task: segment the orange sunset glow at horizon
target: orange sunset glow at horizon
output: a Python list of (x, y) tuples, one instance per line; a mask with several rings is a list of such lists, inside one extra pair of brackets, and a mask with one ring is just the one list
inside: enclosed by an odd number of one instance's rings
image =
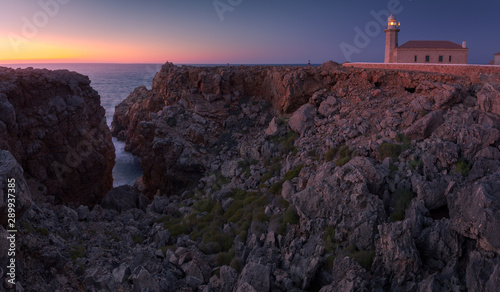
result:
[[(63, 63), (161, 63), (168, 61), (179, 64), (304, 64), (309, 61), (319, 64), (329, 60), (363, 62), (382, 62), (384, 54), (384, 35), (382, 27), (364, 44), (348, 57), (339, 46), (344, 43), (352, 45), (356, 40), (356, 28), (363, 28), (368, 24), (377, 23), (372, 14), (385, 8), (386, 4), (364, 0), (362, 6), (357, 2), (335, 2), (313, 3), (302, 1), (274, 1), (270, 2), (236, 1), (227, 3), (239, 3), (222, 11), (215, 9), (212, 1), (166, 1), (146, 0), (142, 1), (94, 0), (2, 0), (0, 7), (0, 64), (56, 62)], [(500, 51), (500, 40), (488, 38), (486, 32), (481, 29), (497, 19), (492, 14), (499, 10), (489, 6), (499, 7), (498, 1), (486, 0), (481, 5), (462, 2), (457, 13), (467, 18), (459, 22), (441, 17), (440, 11), (448, 8), (444, 2), (438, 5), (439, 9), (429, 11), (427, 5), (417, 2), (407, 3), (398, 18), (404, 21), (406, 38), (449, 39), (458, 43), (466, 39), (472, 48), (469, 53), (470, 63), (488, 63), (495, 52)], [(434, 21), (422, 21), (423, 14)], [(444, 29), (436, 30), (440, 25)]]

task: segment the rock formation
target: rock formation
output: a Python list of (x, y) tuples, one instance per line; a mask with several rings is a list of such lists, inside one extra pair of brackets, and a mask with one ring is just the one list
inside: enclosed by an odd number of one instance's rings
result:
[(500, 117), (496, 111), (500, 75), (488, 74), (477, 80), (464, 75), (340, 67), (331, 61), (319, 67), (179, 67), (167, 63), (155, 77), (152, 89), (138, 88), (117, 108), (113, 123), (113, 134), (127, 143), (127, 149), (141, 156), (144, 175), (135, 186), (115, 188), (107, 194), (100, 204), (75, 208), (34, 201), (21, 222), (21, 279), (38, 279), (19, 282), (29, 290), (154, 291), (495, 291), (500, 284), (500, 233), (498, 229), (500, 193)]
[(100, 202), (102, 198), (112, 187), (112, 172), (115, 156), (110, 132), (105, 120), (104, 110), (100, 104), (100, 97), (91, 87), (88, 77), (63, 70), (55, 71), (27, 69), (19, 70), (0, 68), (0, 148), (11, 152), (23, 168), (26, 176), (34, 178), (45, 186), (47, 193), (58, 201), (67, 204), (94, 204)]

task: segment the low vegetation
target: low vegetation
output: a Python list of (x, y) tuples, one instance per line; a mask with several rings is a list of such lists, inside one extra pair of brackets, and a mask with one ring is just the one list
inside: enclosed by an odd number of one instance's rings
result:
[(330, 148), (330, 150), (329, 148), (325, 154), (325, 159), (327, 162), (332, 161), (337, 152), (338, 151), (334, 148)]
[(379, 150), (380, 160), (382, 160), (390, 156), (393, 160), (397, 160), (399, 156), (402, 152), (403, 147), (400, 145), (391, 143), (383, 142), (380, 146)]
[(391, 204), (392, 203), (394, 210), (390, 215), (391, 222), (402, 221), (405, 217), (405, 212), (414, 196), (413, 192), (410, 190), (402, 188), (397, 190), (396, 191), (392, 196)]
[[(163, 223), (165, 229), (169, 230), (170, 234), (175, 237), (184, 234), (188, 235), (191, 239), (202, 243), (200, 250), (206, 254), (218, 254), (219, 260), (225, 263), (230, 262), (231, 248), (235, 240), (245, 242), (250, 228), (266, 222), (269, 220), (269, 216), (264, 212), (264, 207), (271, 202), (271, 198), (265, 195), (258, 193), (254, 193), (239, 189), (233, 189), (230, 197), (234, 201), (224, 210), (219, 202), (209, 199), (201, 199), (193, 203), (192, 207), (192, 211), (189, 215), (183, 216), (180, 213), (172, 215), (165, 215), (157, 219), (157, 223)], [(257, 226), (256, 229), (251, 231), (259, 231)], [(223, 226), (231, 226), (227, 229)]]
[(86, 249), (85, 245), (81, 242), (77, 244), (76, 244), (71, 247), (70, 256), (71, 260), (72, 258), (73, 263), (76, 263), (76, 261), (79, 257), (80, 258), (86, 257)]
[(352, 154), (352, 153), (347, 145), (345, 145), (339, 149), (338, 154), (339, 158), (337, 160), (335, 164), (340, 167), (346, 164), (351, 160)]
[(280, 150), (279, 152), (281, 156), (288, 155), (291, 151), (293, 155), (295, 152), (296, 154), (297, 149), (294, 145), (295, 140), (300, 136), (292, 130), (285, 135), (281, 137), (275, 137), (273, 140), (274, 142), (279, 144), (280, 146)]
[(467, 161), (462, 158), (459, 158), (456, 164), (456, 166), (455, 173), (459, 173), (462, 174), (463, 177), (467, 177), (472, 167)]

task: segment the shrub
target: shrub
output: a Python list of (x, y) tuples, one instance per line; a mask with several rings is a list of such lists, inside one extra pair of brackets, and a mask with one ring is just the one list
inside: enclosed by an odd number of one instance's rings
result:
[(237, 271), (239, 273), (240, 273), (243, 267), (241, 258), (237, 257), (236, 257), (231, 260), (230, 267), (231, 267)]
[(289, 205), (284, 214), (284, 220), (283, 220), (285, 224), (298, 224), (300, 219), (295, 206), (293, 205)]
[(300, 172), (304, 166), (301, 164), (297, 166), (294, 169), (290, 170), (286, 173), (285, 173), (284, 178), (285, 182), (287, 180), (292, 180), (294, 178), (299, 176)]
[(262, 222), (262, 223), (267, 221), (268, 219), (269, 221), (269, 217), (265, 212), (265, 211), (263, 207), (259, 207), (261, 208), (254, 209), (253, 214), (253, 220), (255, 221)]
[(212, 187), (213, 190), (220, 190), (224, 185), (229, 183), (230, 181), (231, 180), (227, 178), (222, 175), (221, 171), (216, 171), (218, 172), (215, 172), (216, 177), (216, 181)]
[(275, 183), (270, 186), (269, 191), (270, 192), (275, 195), (279, 195), (281, 193), (282, 187), (283, 182), (281, 181)]
[(168, 245), (164, 246), (160, 248), (164, 255), (165, 253), (166, 255), (167, 250), (175, 251), (177, 247), (174, 245)]
[(336, 149), (332, 148), (330, 148), (325, 154), (325, 159), (327, 162), (332, 161), (336, 153)]
[(387, 157), (392, 157), (393, 160), (397, 160), (402, 151), (402, 146), (398, 144), (386, 143), (388, 142), (383, 142), (380, 147), (379, 150), (380, 159), (382, 160), (386, 158)]
[(279, 126), (283, 125), (287, 123), (287, 120), (284, 118), (279, 118), (277, 119), (277, 123)]
[(234, 249), (232, 249), (227, 252), (219, 252), (221, 253), (217, 254), (216, 259), (217, 266), (222, 266), (226, 265), (229, 266), (235, 255), (235, 253)]
[(276, 176), (280, 175), (282, 166), (281, 167), (281, 162), (275, 162), (268, 168), (268, 172), (264, 174), (261, 178), (260, 182), (263, 183), (264, 183), (268, 180), (274, 176)]
[(422, 164), (422, 161), (420, 160), (414, 159), (409, 162), (409, 169), (412, 170), (418, 169)]
[(223, 217), (225, 221), (230, 221), (231, 216), (232, 217), (235, 217), (235, 214), (239, 212), (241, 214), (237, 214), (236, 217), (241, 216), (241, 215), (243, 212), (242, 208), (243, 210), (244, 205), (242, 200), (234, 200), (224, 214)]
[(338, 152), (339, 156), (339, 157), (335, 164), (340, 167), (344, 165), (349, 162), (351, 158), (351, 154), (352, 154), (347, 145), (341, 147)]
[(351, 153), (348, 146), (346, 145), (342, 147), (341, 147), (338, 152), (339, 152), (339, 156), (342, 158), (347, 157), (351, 155)]
[(280, 155), (285, 155), (297, 149), (294, 145), (295, 140), (298, 138), (298, 134), (293, 131), (290, 131), (284, 136), (279, 139), (280, 145)]
[(170, 235), (174, 237), (178, 236), (182, 234), (188, 234), (189, 232), (189, 230), (186, 225), (182, 224), (181, 223), (181, 222), (176, 223), (178, 224), (164, 224), (166, 225), (165, 228), (166, 229), (169, 231)]
[(471, 169), (471, 165), (468, 162), (461, 158), (459, 158), (456, 164), (456, 168), (454, 172), (457, 173), (461, 173), (463, 177), (467, 177)]
[(32, 233), (36, 231), (35, 230), (31, 224), (30, 222), (24, 221), (26, 222), (21, 222), (20, 224), (21, 228), (22, 228), (28, 232), (28, 233)]
[(205, 244), (201, 245), (200, 250), (201, 252), (207, 255), (211, 255), (219, 253), (223, 250), (222, 249), (219, 243), (215, 241), (210, 241), (212, 242), (204, 243)]
[(216, 205), (216, 203), (215, 202), (211, 200), (206, 199), (204, 200), (200, 200), (194, 203), (192, 208), (200, 212), (211, 212), (214, 208)]
[(243, 173), (245, 173), (245, 175), (247, 178), (249, 177), (251, 173), (250, 166), (253, 165), (257, 164), (258, 162), (257, 160), (253, 159), (252, 160), (246, 159), (247, 160), (243, 160), (239, 162), (238, 163), (238, 167), (241, 168)]
[(231, 196), (233, 199), (238, 200), (244, 199), (246, 197), (247, 193), (245, 190), (241, 189), (232, 189), (233, 194)]
[(345, 157), (343, 158), (339, 158), (336, 162), (335, 164), (340, 167), (344, 166), (346, 164), (350, 161), (351, 157)]
[(70, 256), (70, 257), (73, 261), (75, 263), (78, 258), (81, 258), (86, 256), (86, 247), (81, 243), (77, 244), (76, 244), (71, 247)]
[(396, 137), (396, 142), (402, 143), (402, 150), (406, 150), (411, 148), (411, 139), (407, 136), (401, 133), (398, 133)]

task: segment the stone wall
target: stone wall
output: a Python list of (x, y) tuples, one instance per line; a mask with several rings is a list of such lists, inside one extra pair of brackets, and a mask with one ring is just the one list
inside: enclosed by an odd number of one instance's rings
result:
[[(426, 56), (429, 56), (429, 63), (460, 64), (467, 64), (468, 50), (458, 49), (460, 50), (444, 49), (396, 49), (394, 52), (395, 58), (397, 63), (420, 63), (426, 62)], [(439, 62), (439, 56), (442, 56), (442, 60), (443, 61)], [(415, 56), (417, 56), (417, 61), (415, 62)], [(451, 61), (449, 60), (451, 55)]]
[(457, 65), (435, 64), (396, 64), (374, 63), (344, 63), (343, 66), (346, 67), (373, 69), (407, 70), (418, 71), (436, 72), (467, 76), (471, 79), (472, 82), (478, 82), (481, 75), (490, 74), (500, 74), (500, 66), (484, 65)]

